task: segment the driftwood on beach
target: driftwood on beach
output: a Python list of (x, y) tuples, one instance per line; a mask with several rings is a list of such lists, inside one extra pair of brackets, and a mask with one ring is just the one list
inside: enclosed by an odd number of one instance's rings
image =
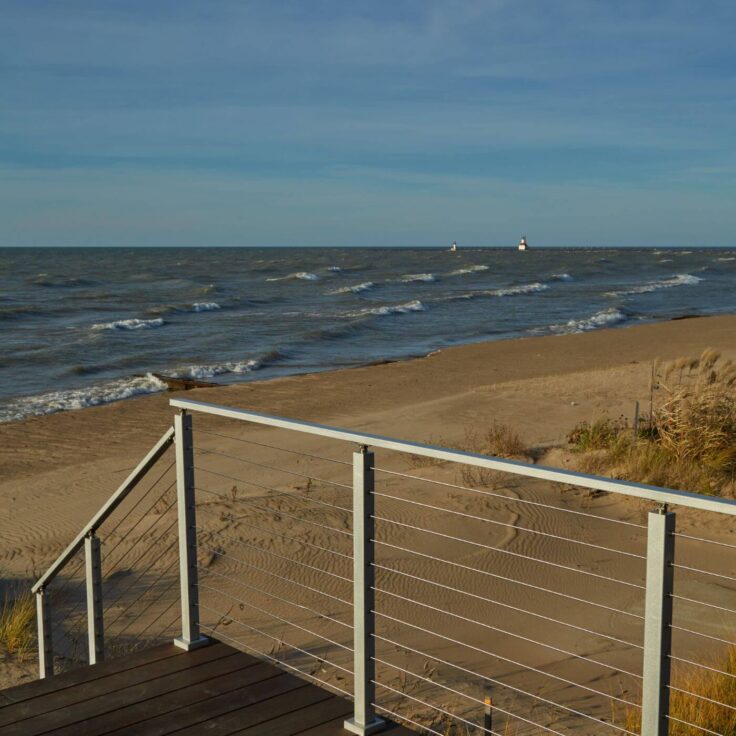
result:
[(189, 390), (197, 388), (204, 388), (215, 387), (222, 384), (196, 379), (187, 379), (163, 375), (163, 374), (153, 373), (155, 377), (166, 384), (168, 391), (174, 391)]

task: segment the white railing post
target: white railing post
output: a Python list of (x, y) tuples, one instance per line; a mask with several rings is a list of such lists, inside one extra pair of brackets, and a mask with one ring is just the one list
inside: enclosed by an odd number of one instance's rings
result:
[(671, 663), (670, 659), (672, 634), (671, 630), (673, 601), (673, 570), (675, 539), (675, 514), (663, 507), (657, 511), (650, 512), (648, 516), (647, 560), (645, 604), (643, 683), (641, 736), (667, 736), (669, 723), (670, 677)]
[(364, 447), (353, 455), (353, 596), (354, 618), (354, 717), (344, 722), (345, 729), (360, 736), (376, 733), (385, 727), (385, 722), (376, 716), (374, 707), (375, 697), (375, 640), (373, 635), (375, 629), (374, 612), (374, 545), (373, 541), (374, 535), (374, 454)]
[(175, 418), (175, 439), (178, 527), (180, 573), (182, 635), (173, 642), (187, 651), (209, 643), (209, 639), (200, 635), (199, 623), (195, 498), (192, 417), (183, 409)]
[(104, 660), (104, 628), (102, 602), (102, 584), (100, 540), (92, 530), (85, 538), (84, 546), (85, 551), (87, 613), (88, 637), (88, 654), (89, 664), (95, 664)]
[(54, 672), (52, 633), (49, 597), (45, 588), (41, 588), (35, 593), (36, 599), (37, 629), (39, 668), (39, 676), (41, 679), (53, 676)]

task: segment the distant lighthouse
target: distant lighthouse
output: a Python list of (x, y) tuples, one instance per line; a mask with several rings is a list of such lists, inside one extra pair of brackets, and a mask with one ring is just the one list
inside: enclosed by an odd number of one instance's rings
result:
[(518, 250), (521, 251), (525, 251), (529, 248), (528, 247), (527, 241), (525, 236), (522, 236), (519, 242), (518, 246)]

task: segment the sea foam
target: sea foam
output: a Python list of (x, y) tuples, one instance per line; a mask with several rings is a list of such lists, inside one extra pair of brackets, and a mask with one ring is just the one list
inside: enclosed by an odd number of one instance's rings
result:
[(620, 310), (614, 308), (610, 308), (598, 312), (587, 318), (569, 320), (566, 324), (554, 325), (549, 328), (551, 331), (562, 334), (579, 333), (612, 326), (627, 321), (627, 315)]
[(192, 306), (192, 312), (199, 312), (212, 311), (221, 309), (221, 307), (218, 303), (214, 302), (195, 302)]
[(410, 313), (415, 312), (426, 311), (425, 305), (420, 300), (412, 300), (412, 301), (396, 305), (388, 305), (364, 309), (353, 312), (346, 313), (346, 317), (385, 316)]
[(45, 415), (61, 411), (74, 410), (109, 403), (139, 395), (155, 393), (166, 390), (166, 384), (150, 373), (144, 375), (120, 379), (83, 388), (58, 391), (18, 398), (0, 408), (0, 422), (15, 421), (26, 417)]
[(106, 323), (100, 323), (92, 325), (92, 329), (97, 331), (102, 330), (121, 330), (119, 331), (146, 329), (151, 329), (163, 326), (165, 323), (162, 318), (158, 318), (146, 320), (135, 318), (132, 319), (118, 320)]
[(416, 274), (407, 274), (401, 277), (400, 281), (404, 283), (425, 282), (433, 282), (437, 280), (436, 276), (431, 273), (420, 273)]
[(337, 294), (352, 293), (360, 293), (369, 290), (375, 286), (375, 282), (368, 281), (355, 285), (342, 287), (327, 293), (333, 295)]
[(674, 288), (674, 287), (695, 285), (701, 282), (702, 278), (689, 274), (679, 274), (671, 278), (649, 282), (628, 289), (606, 292), (606, 296), (618, 297), (623, 296), (641, 294), (653, 292), (662, 289)]

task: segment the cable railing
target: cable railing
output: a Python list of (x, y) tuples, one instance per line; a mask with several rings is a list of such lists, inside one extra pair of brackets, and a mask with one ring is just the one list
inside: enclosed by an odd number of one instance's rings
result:
[[(104, 604), (94, 604), (89, 558), (77, 559), (110, 521), (92, 522), (38, 583), (40, 632), (54, 585), (53, 605), (78, 606), (65, 620), (88, 630), (76, 646), (80, 651), (97, 646), (91, 621), (97, 610), (105, 632), (136, 646), (163, 623), (185, 650), (217, 639), (267, 660), (353, 701), (354, 714), (344, 727), (360, 735), (380, 732), (385, 716), (427, 734), (571, 735), (689, 736), (700, 733), (733, 736), (736, 720), (736, 545), (728, 542), (736, 515), (736, 502), (474, 454), (182, 399), (171, 400), (179, 411), (168, 444), (175, 443), (175, 480), (167, 467), (125, 513), (103, 538)], [(42, 669), (52, 653), (41, 651)]]

